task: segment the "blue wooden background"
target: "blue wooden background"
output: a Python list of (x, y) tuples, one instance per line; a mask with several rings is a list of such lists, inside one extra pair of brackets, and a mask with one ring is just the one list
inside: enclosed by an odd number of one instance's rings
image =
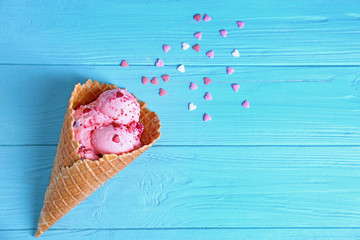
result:
[[(0, 4), (0, 158), (0, 239), (33, 239), (50, 174), (67, 102), (74, 85), (90, 78), (126, 87), (160, 116), (163, 125), (161, 138), (153, 147), (68, 214), (43, 235), (43, 239), (314, 239), (360, 239), (360, 2), (356, 0), (337, 1), (315, 0), (282, 0), (168, 1), (76, 1), (60, 0), (46, 1), (2, 0)], [(169, 83), (160, 82), (159, 86), (141, 84), (141, 76), (158, 76), (164, 73), (171, 74)], [(190, 44), (201, 43), (200, 54), (192, 50), (183, 51), (180, 46), (183, 41)], [(198, 12), (212, 16), (212, 22), (195, 22), (191, 17)], [(157, 58), (163, 59), (166, 67), (158, 68), (153, 66)], [(217, 31), (223, 28), (230, 30), (227, 38), (222, 38)], [(225, 66), (232, 66), (236, 72), (230, 76), (225, 74)], [(193, 102), (199, 107), (190, 113), (187, 109), (188, 102)], [(206, 112), (212, 116), (212, 121), (204, 123), (201, 116)], [(173, 47), (169, 53), (163, 53), (161, 46), (166, 43)], [(206, 90), (212, 94), (213, 101), (206, 101), (202, 98)], [(188, 89), (190, 82), (195, 82), (200, 88), (194, 92)], [(203, 31), (203, 40), (198, 40), (193, 37), (195, 31)], [(215, 50), (214, 60), (204, 56), (207, 50)], [(240, 83), (239, 93), (232, 92), (231, 83)], [(129, 69), (118, 66), (123, 58), (130, 63)], [(250, 101), (250, 110), (240, 106), (244, 98)], [(187, 72), (181, 73), (175, 69), (178, 64), (184, 64)], [(158, 96), (159, 87), (166, 89), (169, 94), (163, 97)], [(205, 75), (214, 81), (206, 86), (201, 82)], [(236, 25), (238, 19), (247, 23), (241, 31)], [(236, 47), (242, 56), (234, 58), (230, 53)]]

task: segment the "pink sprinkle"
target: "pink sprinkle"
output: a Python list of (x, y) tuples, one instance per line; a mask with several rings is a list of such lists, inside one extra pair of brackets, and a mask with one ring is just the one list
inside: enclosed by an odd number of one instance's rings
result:
[(203, 18), (204, 21), (206, 22), (211, 21), (211, 17), (207, 14), (205, 14)]
[(201, 15), (199, 14), (195, 14), (193, 17), (193, 19), (197, 21), (198, 22), (202, 21), (201, 20)]
[(231, 84), (232, 88), (235, 92), (239, 92), (238, 91), (240, 87), (240, 85), (238, 84), (232, 84), (232, 86)]
[(158, 67), (164, 67), (164, 64), (162, 60), (161, 59), (157, 59), (157, 62), (154, 64)]
[(227, 37), (227, 35), (228, 31), (224, 29), (219, 31), (222, 37), (225, 37), (223, 38)]
[(159, 93), (160, 96), (163, 96), (167, 94), (167, 93), (164, 89), (160, 88)]
[(191, 90), (195, 90), (199, 88), (198, 87), (195, 83), (191, 82), (190, 87)]
[(164, 82), (168, 82), (170, 77), (169, 75), (162, 75), (161, 78), (162, 78)]
[(212, 98), (211, 94), (207, 92), (204, 97), (205, 100), (212, 100)]
[(146, 77), (143, 76), (142, 79), (142, 84), (145, 85), (151, 81)]
[(241, 21), (237, 21), (237, 24), (240, 29), (244, 27), (245, 23)]
[(198, 44), (195, 45), (194, 44), (192, 48), (194, 48), (192, 49), (198, 52), (200, 51), (200, 45)]
[(163, 47), (163, 51), (167, 53), (169, 50), (170, 52), (171, 47), (168, 45), (164, 44)]
[(118, 143), (120, 142), (120, 139), (118, 134), (117, 134), (113, 137), (112, 141)]
[(230, 74), (234, 73), (235, 70), (231, 67), (227, 67), (226, 70), (227, 70), (227, 74), (232, 75)]
[(249, 108), (249, 103), (246, 99), (242, 104), (243, 107), (248, 108)]
[(209, 58), (213, 59), (211, 58), (214, 58), (214, 51), (212, 50), (208, 51), (206, 54)]
[(210, 78), (204, 77), (203, 79), (204, 81), (205, 86), (206, 85), (210, 84), (212, 80)]
[(151, 81), (152, 84), (157, 85), (158, 85), (158, 79), (155, 77), (153, 77), (153, 79)]
[(122, 60), (121, 65), (121, 67), (128, 67), (129, 65), (129, 64), (126, 60)]
[(205, 113), (203, 117), (203, 121), (208, 122), (206, 121), (210, 121), (212, 119), (211, 116)]
[(200, 32), (196, 32), (194, 35), (194, 37), (200, 40), (201, 40), (202, 36), (202, 33)]

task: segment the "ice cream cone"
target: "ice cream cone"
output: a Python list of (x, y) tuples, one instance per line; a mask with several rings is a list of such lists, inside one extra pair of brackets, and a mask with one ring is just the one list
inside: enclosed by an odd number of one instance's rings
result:
[(140, 101), (140, 122), (145, 126), (141, 138), (143, 146), (130, 152), (124, 153), (119, 155), (111, 154), (106, 154), (98, 160), (81, 159), (77, 152), (79, 145), (78, 141), (74, 140), (73, 124), (74, 120), (73, 115), (74, 109), (81, 105), (87, 104), (95, 100), (102, 92), (117, 88), (115, 85), (101, 84), (96, 81), (89, 80), (83, 85), (78, 84), (76, 85), (69, 101), (61, 133), (50, 179), (49, 185), (45, 194), (43, 207), (40, 214), (36, 236), (37, 238), (48, 229), (56, 222), (96, 190), (108, 180), (114, 176), (154, 144), (154, 143), (160, 136), (160, 131), (161, 126), (160, 121), (156, 113), (149, 111), (146, 107), (146, 103)]

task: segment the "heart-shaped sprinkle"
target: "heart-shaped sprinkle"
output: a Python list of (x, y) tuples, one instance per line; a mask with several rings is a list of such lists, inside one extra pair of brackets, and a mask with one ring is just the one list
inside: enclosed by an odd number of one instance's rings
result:
[(201, 21), (201, 15), (199, 14), (195, 14), (193, 17), (193, 19), (199, 22)]
[(215, 51), (211, 50), (207, 52), (206, 51), (206, 56), (207, 56), (212, 59), (213, 57), (214, 59), (214, 52)]
[(206, 121), (210, 121), (212, 119), (211, 116), (205, 113), (203, 117), (203, 121), (208, 122)]
[(90, 112), (92, 110), (90, 108), (86, 108), (83, 110), (83, 114)]
[(242, 104), (243, 107), (248, 108), (249, 108), (249, 103), (246, 99)]
[(206, 22), (211, 21), (211, 17), (207, 14), (205, 14), (203, 18), (204, 21)]
[(151, 81), (152, 84), (157, 85), (158, 85), (158, 79), (155, 77), (153, 77)]
[(126, 60), (122, 60), (121, 65), (121, 67), (128, 67), (129, 65), (129, 64)]
[(195, 90), (199, 88), (198, 87), (195, 83), (191, 82), (190, 87), (191, 90)]
[(116, 97), (119, 98), (123, 96), (123, 92), (122, 94), (120, 91), (116, 93)]
[(227, 37), (228, 31), (224, 29), (223, 29), (219, 31), (222, 37), (225, 37), (223, 38)]
[(200, 32), (196, 32), (194, 35), (194, 37), (200, 40), (201, 40), (202, 36), (202, 33)]
[(198, 53), (200, 50), (200, 45), (198, 44), (196, 44), (192, 46), (193, 50), (197, 51)]
[(185, 50), (189, 49), (190, 47), (191, 46), (187, 43), (183, 42), (182, 45), (182, 49)]
[(210, 78), (204, 77), (203, 79), (204, 81), (205, 86), (206, 85), (210, 84), (212, 80)]
[(154, 64), (158, 67), (164, 67), (164, 64), (162, 60), (161, 59), (157, 59), (157, 62)]
[(241, 21), (237, 21), (237, 24), (240, 29), (244, 27), (245, 23)]
[(162, 78), (164, 82), (168, 82), (170, 77), (169, 75), (162, 75), (161, 78)]
[(240, 55), (238, 50), (236, 49), (234, 49), (232, 53), (231, 53), (233, 57), (239, 57)]
[(226, 68), (227, 74), (232, 75), (230, 74), (234, 73), (235, 70), (231, 67), (228, 67)]
[(116, 143), (120, 143), (120, 139), (118, 134), (116, 134), (112, 139), (112, 141)]
[(205, 100), (212, 100), (212, 97), (210, 93), (206, 92), (206, 93), (204, 97)]
[(149, 78), (143, 76), (142, 79), (142, 84), (146, 85), (146, 84), (150, 82)]
[(167, 53), (169, 50), (170, 52), (171, 47), (168, 45), (164, 44), (163, 47), (163, 51)]
[(167, 94), (167, 93), (164, 89), (160, 88), (159, 93), (160, 96), (163, 96)]
[(196, 109), (197, 107), (195, 104), (191, 103), (189, 103), (188, 106), (189, 111), (192, 111)]
[(180, 64), (177, 68), (177, 70), (183, 73), (185, 72), (185, 66), (181, 64), (181, 66)]
[(238, 84), (232, 84), (232, 86), (231, 84), (232, 88), (235, 92), (239, 92), (238, 91), (240, 87), (240, 85)]

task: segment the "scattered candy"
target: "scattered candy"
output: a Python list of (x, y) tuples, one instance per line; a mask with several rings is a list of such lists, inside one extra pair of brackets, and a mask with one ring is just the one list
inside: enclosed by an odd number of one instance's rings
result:
[(160, 88), (159, 93), (160, 97), (161, 96), (167, 95), (167, 93), (164, 89)]
[(214, 59), (214, 52), (215, 51), (211, 50), (207, 52), (206, 55), (207, 56), (212, 59), (213, 57)]
[(231, 84), (232, 88), (235, 92), (239, 92), (238, 91), (240, 87), (240, 85), (238, 84), (232, 84), (232, 86)]
[(184, 42), (182, 44), (182, 49), (184, 50), (188, 50), (186, 49), (190, 48), (190, 45)]
[(162, 60), (161, 59), (157, 59), (157, 62), (154, 64), (158, 67), (164, 67), (164, 64)]
[(205, 121), (206, 122), (211, 120), (211, 116), (205, 113), (203, 117), (203, 121)]
[(118, 134), (117, 134), (113, 137), (112, 141), (118, 143), (120, 143), (120, 139)]
[(241, 21), (237, 21), (237, 24), (240, 29), (244, 27), (245, 23)]
[(240, 55), (238, 50), (236, 49), (234, 49), (232, 53), (231, 53), (233, 57), (239, 57)]
[(177, 68), (177, 70), (183, 73), (185, 72), (185, 66), (181, 64), (181, 66), (180, 64)]
[(196, 109), (197, 107), (195, 104), (191, 103), (189, 103), (188, 106), (189, 111), (192, 111)]
[(210, 93), (206, 92), (206, 93), (204, 97), (205, 100), (212, 100), (212, 97)]
[(243, 107), (248, 108), (249, 108), (249, 103), (246, 99), (242, 104)]
[(150, 82), (149, 78), (143, 76), (142, 79), (142, 84), (145, 85)]
[(198, 44), (195, 44), (195, 46), (194, 44), (192, 48), (194, 48), (192, 49), (198, 52), (200, 51), (200, 45)]
[(126, 60), (122, 60), (121, 65), (121, 67), (128, 67), (129, 65), (129, 64)]
[(191, 82), (190, 87), (191, 90), (195, 90), (199, 88), (198, 87), (195, 83)]
[(210, 78), (204, 77), (203, 79), (204, 81), (205, 86), (206, 85), (210, 84), (212, 80)]
[(164, 82), (168, 82), (168, 81), (170, 77), (169, 75), (162, 75), (161, 78), (162, 78)]
[(171, 47), (168, 45), (164, 44), (163, 47), (163, 51), (167, 53), (167, 52), (171, 50)]
[(193, 17), (193, 19), (199, 22), (201, 21), (201, 15), (199, 14), (195, 14)]
[(205, 14), (203, 18), (204, 21), (206, 22), (211, 21), (211, 17), (207, 14)]
[(233, 68), (229, 67), (226, 68), (227, 74), (232, 75), (230, 74), (234, 73), (235, 70)]
[(201, 40), (202, 36), (202, 33), (200, 32), (196, 32), (194, 35), (194, 37), (200, 40)]
[(223, 38), (227, 37), (228, 31), (224, 29), (219, 31), (222, 37), (225, 37)]
[(157, 85), (158, 85), (158, 79), (155, 77), (153, 77), (151, 81), (152, 84)]

